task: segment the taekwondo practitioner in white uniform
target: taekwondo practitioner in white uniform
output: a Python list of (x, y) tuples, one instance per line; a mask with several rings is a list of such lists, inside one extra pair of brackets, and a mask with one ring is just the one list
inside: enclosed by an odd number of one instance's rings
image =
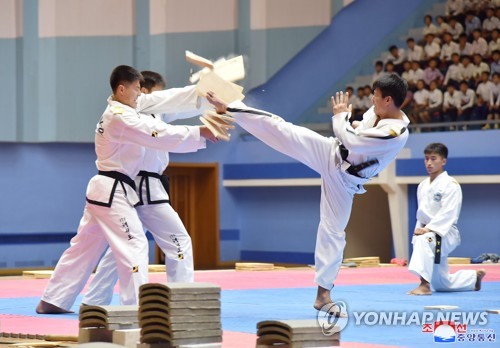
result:
[[(169, 152), (146, 148), (141, 170), (135, 181), (140, 202), (136, 209), (143, 226), (151, 232), (156, 242), (165, 254), (166, 273), (168, 282), (194, 282), (194, 272), (193, 255), (191, 239), (179, 216), (169, 203), (170, 198), (167, 191), (168, 179), (163, 173), (169, 162)], [(115, 260), (109, 247), (106, 253), (99, 263), (96, 273), (93, 278), (82, 301), (85, 305), (109, 305), (112, 301), (114, 286), (118, 279)], [(142, 71), (141, 73), (144, 79), (141, 83), (141, 91), (146, 94), (165, 89), (166, 83), (160, 74), (150, 71)], [(169, 114), (169, 120), (192, 117), (200, 114), (197, 109), (193, 112)], [(204, 142), (194, 139), (185, 141), (193, 141), (193, 151), (205, 147)], [(151, 122), (161, 122), (162, 115), (147, 114)]]
[(123, 305), (137, 304), (139, 285), (147, 283), (148, 267), (148, 242), (134, 206), (141, 201), (136, 192), (134, 179), (142, 167), (146, 147), (164, 151), (193, 151), (193, 145), (200, 141), (200, 137), (214, 139), (212, 133), (205, 127), (170, 126), (162, 122), (152, 123), (142, 114), (186, 111), (197, 109), (200, 103), (195, 86), (165, 90), (146, 95), (141, 93), (140, 86), (141, 74), (134, 68), (122, 65), (115, 68), (110, 77), (110, 83), (113, 93), (108, 99), (108, 105), (96, 127), (95, 135), (96, 165), (99, 172), (90, 181), (87, 188), (85, 209), (76, 236), (72, 238), (70, 247), (63, 253), (36, 309), (38, 313), (55, 314), (68, 312), (83, 287), (107, 246), (111, 248), (115, 257), (120, 286), (120, 300)]
[(408, 136), (407, 126), (410, 119), (399, 109), (406, 96), (407, 83), (396, 74), (380, 77), (374, 84), (373, 106), (363, 116), (363, 120), (354, 122), (352, 127), (349, 121), (352, 106), (348, 105), (348, 95), (341, 92), (332, 97), (333, 109), (332, 121), (335, 137), (324, 137), (306, 128), (294, 125), (275, 115), (248, 107), (240, 102), (234, 102), (227, 106), (210, 93), (207, 97), (219, 113), (229, 112), (233, 114), (236, 122), (246, 130), (271, 147), (303, 163), (319, 173), (322, 181), (321, 188), (320, 217), (315, 250), (315, 282), (319, 285), (314, 309), (340, 314), (333, 304), (330, 293), (340, 268), (345, 244), (345, 229), (350, 216), (354, 195), (366, 192), (362, 185), (386, 167), (396, 156), (406, 143)]
[(416, 216), (417, 220), (412, 241), (413, 251), (409, 266), (410, 271), (420, 277), (421, 285), (407, 293), (413, 295), (432, 295), (431, 287), (436, 291), (460, 291), (481, 290), (481, 281), (485, 274), (484, 270), (462, 270), (453, 274), (449, 274), (447, 257), (461, 242), (459, 231), (456, 225), (459, 217), (462, 201), (462, 193), (459, 183), (444, 170), (448, 155), (448, 149), (443, 143), (431, 143), (424, 149), (425, 159), (425, 164), (429, 177), (420, 183), (417, 190), (418, 208)]

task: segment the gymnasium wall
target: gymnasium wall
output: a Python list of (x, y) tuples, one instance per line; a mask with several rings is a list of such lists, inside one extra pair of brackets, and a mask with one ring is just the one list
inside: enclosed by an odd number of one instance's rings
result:
[[(211, 1), (137, 0), (78, 1), (74, 0), (0, 0), (0, 73), (6, 80), (0, 87), (2, 122), (0, 129), (0, 180), (4, 184), (0, 195), (0, 267), (48, 266), (54, 264), (76, 230), (84, 204), (85, 188), (90, 177), (95, 173), (93, 141), (93, 131), (109, 93), (107, 79), (112, 68), (119, 64), (134, 64), (140, 69), (153, 69), (166, 75), (170, 86), (186, 85), (191, 66), (184, 61), (184, 50), (188, 49), (212, 59), (230, 53), (244, 54), (247, 60), (247, 77), (243, 83), (248, 90), (287, 70), (279, 70), (329, 24), (325, 13), (336, 14), (347, 1), (308, 1), (309, 7), (303, 8), (298, 0), (284, 12), (281, 8), (293, 0), (215, 0)], [(172, 162), (218, 162), (220, 167), (220, 261), (246, 260), (311, 263), (319, 214), (319, 187), (230, 188), (223, 186), (224, 164), (295, 163), (290, 159), (237, 130), (230, 143), (209, 144), (207, 150), (198, 153), (172, 156)], [(498, 240), (499, 224), (494, 211), (498, 211), (498, 185), (465, 185), (464, 190), (464, 205), (460, 226), (465, 241), (457, 252), (464, 256), (474, 256), (488, 247), (499, 249), (493, 242)], [(376, 253), (390, 257), (387, 204), (377, 187), (368, 187), (368, 194), (356, 197), (352, 221), (347, 228), (348, 238), (347, 256), (362, 256), (372, 245), (377, 245)], [(416, 159), (426, 144), (437, 139), (451, 145), (451, 157), (500, 156), (499, 131), (449, 133), (413, 134), (407, 144)], [(357, 53), (344, 50), (343, 61), (366, 59)], [(287, 107), (300, 100), (301, 96), (294, 95), (281, 104)], [(108, 25), (116, 17), (128, 19), (121, 26)], [(313, 94), (319, 91), (307, 90), (303, 97), (314, 104)], [(301, 81), (297, 78), (282, 87), (284, 91)], [(349, 25), (348, 30), (361, 36), (357, 25)], [(374, 0), (357, 0), (354, 4), (370, 3)], [(394, 30), (403, 24), (390, 22)], [(372, 231), (366, 231), (366, 226), (377, 226)], [(342, 79), (351, 72), (343, 69)], [(178, 21), (183, 18), (193, 18), (189, 21)]]

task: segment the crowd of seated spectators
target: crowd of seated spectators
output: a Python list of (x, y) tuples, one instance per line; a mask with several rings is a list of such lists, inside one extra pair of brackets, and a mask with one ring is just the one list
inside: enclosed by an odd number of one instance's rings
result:
[[(500, 128), (500, 0), (447, 0), (445, 15), (434, 18), (429, 15), (424, 16), (423, 40), (418, 41), (411, 37), (406, 40), (407, 48), (402, 48), (392, 45), (389, 49), (385, 59), (375, 63), (373, 77), (373, 81), (385, 73), (395, 72), (401, 75), (409, 83), (409, 91), (402, 108), (414, 124), (438, 122), (443, 123), (461, 121), (485, 121), (473, 123), (461, 122), (444, 127), (429, 128), (430, 130), (481, 129)], [(366, 99), (371, 93), (371, 89), (367, 86), (358, 89), (356, 96), (352, 98), (354, 115), (358, 117), (369, 105)]]

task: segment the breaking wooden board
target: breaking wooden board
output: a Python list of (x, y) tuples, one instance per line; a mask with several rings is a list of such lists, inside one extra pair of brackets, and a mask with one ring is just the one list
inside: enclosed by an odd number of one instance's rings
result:
[(222, 78), (227, 81), (234, 82), (242, 79), (245, 77), (245, 73), (243, 56), (242, 55), (226, 60), (218, 62), (214, 65), (214, 71)]
[(22, 342), (18, 343), (14, 343), (9, 345), (9, 347), (67, 347), (67, 342)]
[(141, 320), (141, 328), (149, 328), (154, 326), (161, 325), (164, 331), (168, 332), (183, 331), (194, 331), (202, 329), (209, 330), (217, 329), (221, 329), (221, 321), (219, 316), (213, 316), (213, 320), (208, 322), (190, 323), (170, 323), (167, 319), (160, 317), (151, 317), (145, 318)]
[(235, 101), (239, 101), (243, 100), (245, 96), (241, 93), (242, 89), (236, 88), (234, 83), (226, 81), (214, 72), (212, 71), (201, 78), (197, 85), (197, 91), (200, 96), (206, 97), (208, 92), (214, 92), (217, 97), (225, 103), (228, 104)]
[(471, 262), (471, 258), (457, 257), (448, 257), (447, 260), (448, 260), (448, 264), (470, 264)]
[(51, 277), (54, 271), (52, 270), (28, 270), (23, 272), (22, 274), (24, 278), (44, 279), (52, 278)]
[(166, 272), (166, 267), (165, 265), (157, 264), (150, 264), (152, 265), (148, 265), (148, 272), (152, 273), (159, 272)]
[(236, 263), (235, 265), (235, 269), (241, 271), (266, 271), (273, 270), (274, 268), (274, 264), (270, 263)]
[(192, 294), (215, 293), (220, 293), (221, 290), (219, 286), (212, 283), (204, 282), (194, 282), (192, 283), (169, 283), (165, 285), (157, 283), (151, 283), (142, 285), (141, 288), (148, 289), (157, 287), (162, 288), (166, 288), (170, 294)]
[(428, 306), (424, 306), (424, 310), (451, 310), (460, 308), (458, 306), (450, 305), (432, 305)]
[(199, 118), (202, 123), (208, 128), (215, 138), (226, 141), (227, 143), (230, 139), (230, 134), (225, 130), (220, 127), (216, 124), (212, 122), (207, 118), (200, 116)]
[(221, 310), (220, 308), (208, 309), (197, 309), (195, 310), (182, 308), (176, 309), (166, 310), (162, 310), (153, 305), (150, 308), (139, 311), (139, 321), (149, 318), (155, 317), (156, 318), (163, 318), (167, 321), (170, 316), (176, 317), (174, 316), (220, 316)]
[(186, 60), (191, 63), (198, 66), (207, 68), (212, 69), (214, 68), (213, 62), (205, 58), (195, 54), (193, 52), (185, 50), (185, 54)]

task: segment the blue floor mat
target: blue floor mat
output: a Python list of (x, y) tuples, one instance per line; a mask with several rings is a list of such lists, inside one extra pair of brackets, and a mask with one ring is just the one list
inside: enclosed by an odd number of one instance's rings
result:
[[(500, 282), (488, 282), (483, 284), (483, 289), (479, 292), (435, 293), (431, 296), (410, 296), (405, 293), (412, 288), (412, 284), (369, 285), (339, 286), (333, 290), (332, 295), (335, 300), (345, 302), (349, 313), (348, 325), (342, 332), (342, 341), (380, 344), (410, 347), (426, 347), (434, 345), (433, 333), (422, 333), (422, 325), (413, 324), (409, 325), (367, 325), (373, 323), (381, 311), (390, 312), (397, 312), (400, 317), (406, 312), (408, 321), (413, 312), (424, 312), (424, 305), (454, 305), (459, 307), (458, 311), (467, 312), (471, 315), (489, 309), (500, 309)], [(312, 307), (317, 288), (305, 288), (266, 289), (254, 290), (222, 290), (222, 324), (224, 330), (251, 333), (256, 333), (256, 323), (263, 320), (282, 319), (316, 319), (317, 313)], [(34, 309), (40, 298), (15, 298), (13, 299), (0, 299), (0, 314), (11, 314), (37, 316)], [(468, 330), (489, 330), (499, 336), (500, 332), (500, 315), (488, 314), (486, 326), (469, 325)], [(456, 342), (457, 347), (479, 347), (500, 346), (500, 335), (496, 342), (479, 342), (479, 336), (465, 336), (465, 342)], [(80, 296), (72, 309), (77, 313), (53, 316), (62, 319), (78, 319), (78, 309), (81, 298)], [(112, 304), (119, 304), (119, 297), (115, 294)], [(362, 312), (371, 312), (363, 317), (367, 319), (358, 319)], [(438, 311), (425, 311), (432, 314), (434, 319)]]

